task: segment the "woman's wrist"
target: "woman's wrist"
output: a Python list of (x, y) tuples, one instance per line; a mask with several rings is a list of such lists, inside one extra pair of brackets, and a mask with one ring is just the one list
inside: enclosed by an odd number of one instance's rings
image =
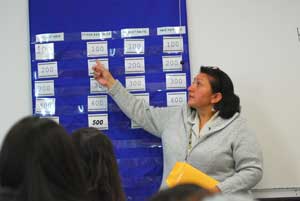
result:
[(112, 78), (108, 80), (107, 87), (109, 89), (111, 89), (116, 82), (117, 81), (113, 78)]

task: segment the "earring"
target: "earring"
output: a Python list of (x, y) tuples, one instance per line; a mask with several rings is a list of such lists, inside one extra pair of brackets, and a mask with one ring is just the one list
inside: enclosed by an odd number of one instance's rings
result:
[(214, 105), (211, 109), (212, 112), (215, 112), (216, 111), (214, 107)]

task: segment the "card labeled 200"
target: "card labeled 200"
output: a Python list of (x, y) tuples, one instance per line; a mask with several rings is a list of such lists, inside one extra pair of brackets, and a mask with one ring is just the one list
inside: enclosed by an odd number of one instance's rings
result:
[(129, 57), (125, 58), (125, 72), (126, 74), (141, 73), (145, 73), (145, 64), (144, 57)]
[(96, 60), (98, 60), (103, 64), (106, 69), (109, 69), (109, 62), (107, 58), (102, 58), (100, 59), (89, 59), (88, 62), (88, 70), (89, 76), (93, 76), (94, 70), (91, 68), (96, 65)]
[(125, 78), (126, 85), (126, 89), (130, 91), (145, 91), (146, 87), (145, 86), (145, 76), (129, 76)]
[(109, 126), (108, 128), (108, 114), (89, 114), (88, 117), (88, 123), (89, 127), (93, 127), (101, 130), (108, 130)]
[(178, 55), (174, 56), (164, 56), (162, 57), (163, 65), (163, 71), (180, 71), (182, 70), (182, 66), (181, 61), (182, 61), (182, 57), (181, 55)]
[(39, 63), (37, 64), (38, 72), (38, 78), (54, 78), (58, 77), (58, 71), (57, 62), (42, 62), (44, 63)]
[(169, 90), (176, 89), (186, 89), (186, 74), (184, 73), (172, 73), (174, 74), (169, 73), (171, 74), (166, 74), (166, 87), (167, 91), (169, 88)]

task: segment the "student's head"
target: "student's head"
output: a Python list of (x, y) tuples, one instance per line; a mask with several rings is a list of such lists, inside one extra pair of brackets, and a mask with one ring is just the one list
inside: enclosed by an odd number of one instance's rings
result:
[(217, 67), (201, 67), (200, 72), (194, 79), (192, 85), (188, 88), (189, 96), (188, 105), (193, 108), (198, 109), (209, 109), (219, 111), (219, 115), (223, 118), (229, 118), (233, 116), (236, 112), (240, 112), (240, 101), (238, 96), (234, 94), (234, 87), (232, 82), (228, 75)]
[(217, 194), (214, 196), (207, 197), (202, 201), (257, 201), (251, 197), (247, 194)]
[(180, 184), (182, 185), (178, 185), (172, 188), (166, 189), (160, 191), (151, 198), (150, 201), (202, 201), (203, 198), (209, 195), (209, 192), (194, 184)]
[(124, 201), (125, 197), (122, 188), (116, 160), (113, 149), (113, 146), (109, 138), (98, 130), (94, 128), (83, 128), (75, 131), (72, 135), (75, 145), (79, 151), (84, 169), (85, 174), (88, 181), (88, 190), (92, 201), (100, 200), (113, 201)]
[(62, 127), (52, 120), (35, 117), (26, 117), (15, 124), (8, 132), (3, 142), (0, 154), (0, 182), (1, 186), (15, 190), (20, 200), (27, 201), (51, 201), (84, 200), (86, 193), (86, 184), (84, 176), (80, 167), (79, 157), (71, 138)]

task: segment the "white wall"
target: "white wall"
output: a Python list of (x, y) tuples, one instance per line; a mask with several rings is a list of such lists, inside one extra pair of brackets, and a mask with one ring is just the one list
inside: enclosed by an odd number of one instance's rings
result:
[(29, 36), (28, 29), (29, 31), (28, 20), (28, 1), (24, 0), (0, 0), (0, 23), (1, 27), (0, 36), (0, 56), (1, 60), (0, 75), (0, 90), (1, 94), (0, 103), (0, 141), (1, 143), (5, 134), (12, 124), (20, 118), (31, 113), (31, 94), (30, 90), (31, 86), (30, 80), (29, 53)]
[(193, 74), (197, 73), (199, 65), (216, 65), (221, 66), (223, 70), (229, 74), (234, 82), (236, 91), (241, 98), (242, 112), (247, 118), (252, 129), (256, 131), (264, 152), (265, 168), (263, 181), (259, 184), (258, 188), (296, 187), (300, 187), (300, 151), (299, 147), (300, 139), (299, 125), (300, 121), (299, 115), (300, 111), (300, 45), (297, 34), (297, 27), (300, 27), (300, 1), (296, 0), (187, 0), (188, 10), (189, 38), (191, 65)]
[[(256, 132), (263, 148), (265, 160), (265, 172), (264, 179), (258, 187), (262, 188), (281, 187), (291, 187), (300, 186), (300, 152), (298, 146), (300, 139), (300, 133), (298, 128), (300, 107), (300, 96), (298, 86), (300, 86), (300, 45), (296, 33), (296, 26), (300, 27), (300, 1), (295, 0), (187, 0), (188, 8), (188, 15), (191, 65), (193, 74), (197, 73), (199, 65), (220, 65), (232, 78), (236, 87), (236, 91), (240, 96), (242, 104), (243, 113), (248, 119), (251, 126)], [(1, 106), (0, 142), (5, 133), (14, 122), (25, 115), (31, 114), (31, 91), (29, 59), (28, 8), (28, 2), (24, 0), (0, 0), (0, 20), (1, 24), (0, 41), (0, 54), (1, 59), (0, 76)]]

